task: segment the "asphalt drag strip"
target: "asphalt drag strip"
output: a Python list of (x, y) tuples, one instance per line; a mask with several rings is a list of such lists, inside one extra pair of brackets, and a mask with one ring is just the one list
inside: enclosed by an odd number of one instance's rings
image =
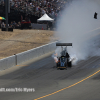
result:
[[(28, 92), (23, 91), (21, 92), (4, 92), (0, 91), (0, 96), (2, 99), (3, 100), (26, 100), (40, 100), (38, 99), (45, 100), (67, 100), (65, 99), (71, 100), (75, 100), (79, 99), (84, 100), (84, 99), (99, 100), (100, 98), (100, 76), (100, 72), (98, 72), (100, 69), (100, 57), (95, 57), (97, 56), (88, 59), (88, 60), (81, 61), (76, 65), (75, 65), (71, 68), (66, 69), (68, 70), (58, 70), (56, 69), (54, 61), (51, 56), (46, 57), (30, 64), (10, 73), (6, 74), (0, 76), (0, 89), (3, 88), (18, 88), (22, 89), (25, 88), (29, 88), (34, 89), (34, 91)], [(99, 73), (96, 73), (97, 72)], [(95, 73), (97, 74), (94, 74)], [(91, 76), (92, 75), (94, 76)], [(90, 76), (92, 77), (89, 77)], [(83, 80), (85, 81), (82, 81)], [(68, 87), (70, 88), (67, 88)], [(57, 92), (58, 91), (60, 92)]]

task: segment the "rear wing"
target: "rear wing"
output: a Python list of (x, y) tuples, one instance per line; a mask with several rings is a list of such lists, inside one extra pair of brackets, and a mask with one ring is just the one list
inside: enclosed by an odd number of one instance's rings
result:
[(72, 43), (56, 43), (56, 46), (72, 46)]

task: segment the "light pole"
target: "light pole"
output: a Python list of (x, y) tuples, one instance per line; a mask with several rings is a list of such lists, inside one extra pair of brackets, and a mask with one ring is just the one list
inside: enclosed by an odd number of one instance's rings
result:
[(6, 24), (6, 31), (8, 31), (8, 0), (5, 0), (5, 12)]
[(8, 13), (10, 13), (10, 0), (5, 0), (4, 4), (5, 2), (5, 12), (6, 24), (6, 31), (8, 31)]

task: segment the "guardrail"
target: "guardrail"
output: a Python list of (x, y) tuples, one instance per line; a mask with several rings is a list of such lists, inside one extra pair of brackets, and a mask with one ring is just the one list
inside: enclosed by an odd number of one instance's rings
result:
[(54, 42), (41, 46), (27, 51), (20, 53), (14, 55), (0, 60), (0, 70), (2, 70), (15, 66), (27, 61), (28, 61), (41, 56), (47, 53), (54, 51), (56, 48), (56, 42), (58, 41)]

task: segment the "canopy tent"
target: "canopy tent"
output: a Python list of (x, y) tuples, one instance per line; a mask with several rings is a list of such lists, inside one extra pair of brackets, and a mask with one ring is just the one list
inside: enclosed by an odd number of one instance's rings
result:
[(45, 13), (41, 18), (37, 19), (37, 22), (44, 21), (48, 21), (53, 22), (55, 20), (51, 18)]

